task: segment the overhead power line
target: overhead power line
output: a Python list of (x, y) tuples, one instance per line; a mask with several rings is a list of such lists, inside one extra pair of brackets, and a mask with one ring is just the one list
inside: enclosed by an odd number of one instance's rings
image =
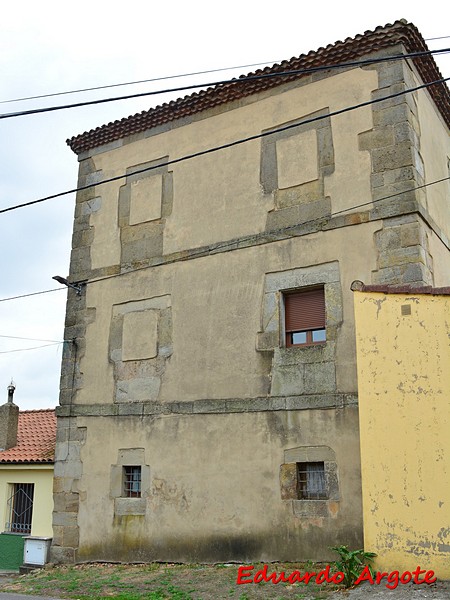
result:
[(12, 350), (4, 351), (0, 351), (0, 354), (6, 354), (20, 352), (34, 350), (62, 344), (63, 342), (54, 342), (56, 343), (52, 343), (33, 347), (16, 349)]
[(104, 85), (77, 89), (38, 95), (0, 101), (0, 104), (46, 98), (79, 93), (128, 86), (180, 78), (206, 74), (220, 72), (230, 70), (241, 69), (264, 65), (273, 62), (275, 63), (280, 61), (265, 61), (263, 62), (212, 69), (180, 74), (164, 76), (147, 79), (125, 82)]
[[(111, 279), (147, 269), (192, 259), (193, 258), (199, 258), (210, 255), (211, 251), (209, 250), (200, 249), (198, 254), (174, 258), (173, 260), (163, 260), (159, 263), (145, 266), (123, 272), (101, 277), (83, 282), (87, 285)], [(379, 202), (395, 198), (409, 192), (421, 189), (450, 180), (450, 176), (400, 192), (394, 193), (375, 200), (371, 200), (357, 205), (334, 212), (331, 216), (334, 217), (348, 212), (357, 209), (376, 204)], [(318, 221), (322, 221), (323, 217), (312, 219), (293, 225), (287, 226), (273, 230), (261, 232), (260, 236), (264, 238), (288, 232)], [(237, 239), (232, 240), (215, 244), (213, 251), (215, 254), (219, 250), (224, 250), (236, 246)], [(251, 234), (238, 239), (239, 242), (255, 240), (258, 234)], [(264, 243), (272, 243), (279, 240), (269, 240)]]
[(66, 288), (62, 288), (60, 287), (58, 288), (54, 288), (42, 291), (35, 292), (18, 295), (4, 299), (0, 299), (0, 302), (3, 301), (15, 300), (32, 296), (55, 292), (63, 291)]
[(49, 342), (52, 343), (61, 343), (61, 341), (52, 340), (35, 338), (24, 337), (16, 336), (4, 335), (0, 335), (0, 338), (13, 339), (23, 340), (30, 341)]
[[(74, 94), (129, 86), (187, 77), (206, 74), (253, 67), (257, 66), (279, 64), (284, 59), (276, 59), (272, 60), (255, 63), (231, 66), (213, 69), (196, 71), (187, 73), (164, 76), (125, 82), (116, 83), (90, 87), (43, 94), (3, 100), (0, 100), (0, 104), (12, 103), (17, 102), (33, 100)], [(427, 38), (423, 41), (431, 41), (445, 39), (449, 39), (450, 36), (441, 36), (439, 37)]]
[[(214, 245), (213, 251), (215, 254), (219, 250), (224, 250), (228, 248), (235, 247), (237, 242), (249, 241), (254, 240), (259, 235), (266, 238), (265, 244), (277, 242), (282, 240), (272, 240), (266, 239), (271, 236), (288, 232), (303, 226), (324, 220), (322, 216), (321, 218), (311, 219), (298, 224), (250, 235), (220, 243)], [(133, 273), (161, 266), (207, 256), (211, 254), (211, 250), (200, 249), (196, 255), (184, 256), (180, 256), (169, 261), (163, 260), (159, 263), (145, 266), (119, 273), (90, 280), (82, 283), (85, 285), (89, 285), (118, 277), (126, 276)], [(398, 197), (406, 193), (422, 189), (450, 180), (450, 176), (421, 185), (403, 191), (388, 195), (378, 199), (372, 200), (337, 211), (333, 213), (332, 217), (357, 209), (371, 205), (375, 205), (380, 202)], [(18, 296), (4, 298), (0, 299), (0, 302), (4, 302), (38, 295), (65, 289), (67, 288), (58, 288), (25, 294)]]
[(392, 56), (341, 63), (334, 65), (326, 65), (280, 72), (268, 73), (224, 80), (194, 84), (159, 90), (93, 100), (68, 104), (26, 110), (0, 114), (0, 119), (7, 119), (17, 117), (82, 107), (144, 97), (184, 91), (189, 91), (194, 89), (212, 87), (229, 84), (238, 83), (243, 84), (257, 80), (284, 77), (309, 73), (356, 66), (360, 66), (395, 60), (401, 60), (409, 58), (418, 58), (435, 54), (447, 53), (450, 52), (450, 48), (436, 50), (417, 52)]
[[(139, 174), (182, 162), (233, 147), (285, 131), (328, 118), (346, 113), (363, 107), (375, 104), (410, 93), (436, 85), (442, 84), (450, 79), (447, 78), (424, 84), (382, 97), (370, 100), (334, 111), (327, 114), (303, 120), (298, 123), (286, 125), (273, 130), (256, 134), (217, 146), (200, 151), (174, 159), (169, 160), (163, 163), (147, 167), (134, 171), (133, 175)], [(124, 173), (95, 183), (88, 184), (50, 195), (34, 200), (5, 208), (0, 209), (0, 214), (8, 212), (40, 203), (70, 194), (89, 189), (108, 183), (124, 179), (128, 176)]]

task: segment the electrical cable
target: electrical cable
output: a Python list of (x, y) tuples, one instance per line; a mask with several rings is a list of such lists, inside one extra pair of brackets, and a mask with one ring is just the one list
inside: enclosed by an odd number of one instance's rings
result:
[(4, 299), (0, 299), (0, 303), (2, 301), (11, 300), (15, 300), (32, 296), (61, 291), (62, 291), (66, 288), (58, 287), (60, 288), (54, 288), (42, 291), (18, 295)]
[[(258, 234), (263, 238), (268, 238), (271, 236), (281, 234), (297, 228), (323, 220), (324, 217), (319, 217), (289, 226), (246, 236), (225, 242), (221, 242), (215, 245), (212, 251), (215, 253), (219, 250), (223, 250), (235, 246), (237, 242), (256, 240)], [(178, 257), (172, 260), (163, 261), (123, 272), (101, 277), (83, 282), (86, 285), (111, 279), (150, 268), (166, 265), (211, 255), (211, 250), (200, 249), (198, 254), (185, 257)], [(334, 212), (332, 217), (360, 208), (397, 197), (405, 193), (425, 188), (435, 184), (450, 180), (450, 176), (432, 182), (411, 188), (402, 192), (398, 192), (375, 200), (371, 200), (357, 205)], [(281, 240), (269, 240), (264, 243), (272, 243)]]
[(344, 63), (340, 63), (336, 65), (326, 65), (310, 68), (248, 76), (241, 78), (236, 78), (198, 84), (194, 84), (165, 89), (100, 99), (89, 101), (40, 108), (0, 114), (0, 120), (17, 117), (82, 107), (144, 97), (191, 90), (199, 88), (215, 87), (230, 84), (243, 84), (257, 80), (284, 77), (334, 69), (339, 69), (351, 66), (357, 66), (366, 65), (395, 60), (401, 60), (409, 58), (418, 58), (435, 54), (446, 53), (450, 52), (450, 48), (436, 50), (417, 52), (373, 59), (368, 59)]
[(53, 340), (34, 338), (22, 337), (16, 336), (4, 335), (0, 335), (0, 338), (14, 339), (32, 341), (46, 342), (59, 343), (63, 343), (60, 341)]
[[(272, 65), (281, 63), (284, 59), (278, 59), (255, 63), (205, 70), (173, 75), (164, 76), (147, 79), (125, 82), (104, 85), (50, 93), (5, 100), (1, 100), (0, 104), (9, 103), (39, 99), (73, 94), (100, 90), (141, 84), (193, 76), (238, 69), (242, 69), (247, 68), (264, 65)], [(442, 37), (425, 38), (424, 41), (432, 41), (450, 38), (450, 36), (440, 36)]]
[(280, 62), (282, 61), (268, 61), (256, 63), (212, 69), (181, 74), (164, 76), (153, 78), (105, 85), (78, 89), (32, 96), (5, 100), (0, 101), (0, 104), (31, 100), (79, 93), (133, 85), (156, 82), (166, 80), (193, 76), (206, 74), (230, 70), (247, 68)]
[(28, 348), (24, 348), (12, 350), (4, 351), (0, 351), (0, 354), (4, 354), (20, 352), (32, 350), (35, 350), (52, 346), (63, 344), (65, 342), (57, 342), (55, 343), (47, 344), (39, 346)]
[[(274, 235), (285, 233), (291, 230), (319, 221), (323, 221), (324, 217), (309, 220), (293, 225), (268, 231), (261, 232), (258, 234), (251, 234), (247, 236), (216, 244), (212, 250), (208, 250), (200, 249), (197, 255), (181, 256), (168, 261), (163, 261), (123, 272), (98, 278), (83, 282), (84, 285), (89, 285), (118, 277), (125, 276), (137, 272), (156, 267), (208, 256), (213, 252), (230, 248), (240, 242), (245, 241), (255, 240), (258, 235), (262, 238), (269, 238)], [(332, 217), (360, 208), (394, 198), (410, 192), (429, 187), (450, 180), (450, 176), (437, 180), (399, 192), (394, 193), (375, 200), (372, 200), (337, 211), (333, 213)], [(57, 288), (11, 297), (1, 298), (0, 302), (4, 302), (8, 301), (66, 289), (67, 288)], [(283, 240), (272, 240), (268, 239), (263, 243), (272, 243)]]
[[(303, 120), (301, 122), (287, 125), (275, 129), (232, 141), (222, 145), (203, 150), (174, 159), (169, 160), (163, 163), (140, 169), (134, 171), (133, 175), (139, 174), (157, 169), (164, 166), (164, 167), (233, 147), (247, 142), (259, 139), (321, 120), (346, 113), (356, 109), (375, 104), (410, 93), (436, 85), (442, 84), (450, 79), (449, 77), (410, 88), (402, 91), (378, 98), (370, 100), (334, 111), (327, 114)], [(8, 212), (29, 206), (77, 192), (89, 189), (126, 178), (127, 174), (122, 174), (94, 183), (88, 184), (31, 201), (1, 209), (0, 214)]]

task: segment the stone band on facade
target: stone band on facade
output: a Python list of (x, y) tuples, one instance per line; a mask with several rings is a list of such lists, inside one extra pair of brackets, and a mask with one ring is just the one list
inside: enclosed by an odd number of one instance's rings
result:
[(334, 394), (315, 394), (296, 396), (211, 400), (204, 400), (162, 403), (154, 401), (83, 405), (61, 406), (56, 408), (58, 418), (78, 417), (140, 416), (170, 414), (182, 415), (197, 414), (223, 414), (298, 410), (334, 409), (357, 404), (357, 394), (352, 394), (338, 393)]

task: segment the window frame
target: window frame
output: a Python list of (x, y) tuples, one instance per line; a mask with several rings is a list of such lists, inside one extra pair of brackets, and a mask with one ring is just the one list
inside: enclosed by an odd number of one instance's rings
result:
[[(297, 498), (300, 500), (308, 500), (312, 501), (329, 499), (329, 494), (327, 485), (325, 463), (324, 461), (308, 461), (304, 462), (296, 462), (297, 488)], [(320, 473), (321, 485), (320, 490), (316, 492), (312, 491), (312, 483), (309, 477), (314, 473)], [(317, 469), (310, 468), (314, 466)]]
[(35, 483), (10, 483), (10, 496), (7, 501), (8, 513), (8, 517), (9, 521), (6, 523), (5, 530), (10, 533), (16, 533), (24, 535), (30, 535), (32, 530), (33, 512), (34, 505)]
[[(141, 465), (123, 465), (123, 483), (122, 496), (125, 498), (142, 498), (142, 469)], [(136, 489), (132, 488), (136, 487)]]
[[(325, 284), (322, 284), (282, 291), (282, 319), (283, 345), (287, 348), (298, 348), (316, 346), (322, 346), (326, 344), (327, 340), (326, 305)], [(287, 306), (287, 297), (308, 295), (311, 296), (311, 292), (321, 291), (321, 296), (320, 301), (323, 302), (323, 326), (302, 327), (298, 328), (287, 328), (287, 322), (288, 318), (286, 305)], [(306, 335), (306, 342), (296, 343), (293, 342), (293, 335), (303, 333)], [(314, 341), (314, 332), (325, 332), (325, 339)], [(316, 320), (319, 317), (315, 316)]]

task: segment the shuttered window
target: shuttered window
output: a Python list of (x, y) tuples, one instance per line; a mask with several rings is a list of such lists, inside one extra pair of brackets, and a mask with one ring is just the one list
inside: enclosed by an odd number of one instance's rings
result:
[(325, 302), (324, 288), (320, 287), (301, 291), (285, 293), (284, 296), (285, 320), (286, 346), (307, 345), (326, 342), (326, 331), (325, 327), (326, 323)]

